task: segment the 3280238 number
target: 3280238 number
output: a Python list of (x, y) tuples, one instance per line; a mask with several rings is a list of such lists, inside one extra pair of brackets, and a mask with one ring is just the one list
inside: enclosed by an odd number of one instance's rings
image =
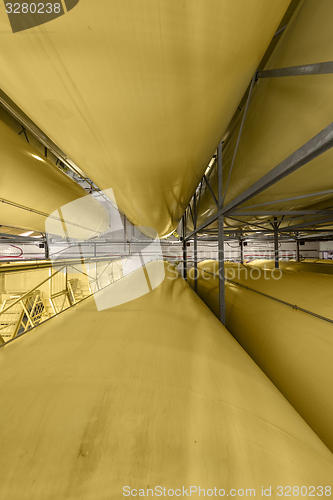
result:
[(288, 486), (282, 487), (284, 486), (277, 486), (277, 496), (292, 497), (305, 497), (303, 496), (316, 497), (331, 496), (332, 491), (331, 486), (316, 486), (318, 487), (312, 486), (307, 487), (305, 486), (300, 487), (298, 486)]
[(41, 3), (41, 2), (37, 4), (35, 3), (27, 4), (29, 3), (7, 3), (5, 4), (7, 14), (29, 14), (27, 13), (36, 14), (34, 13), (43, 14), (53, 14), (51, 13), (60, 14), (61, 12), (61, 3)]

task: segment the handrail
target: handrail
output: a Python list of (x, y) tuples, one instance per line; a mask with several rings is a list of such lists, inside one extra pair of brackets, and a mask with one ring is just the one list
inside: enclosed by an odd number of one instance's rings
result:
[[(2, 341), (5, 345), (48, 320), (56, 316), (65, 310), (79, 303), (83, 300), (93, 295), (90, 285), (91, 280), (96, 281), (98, 290), (101, 289), (99, 282), (103, 275), (109, 267), (112, 261), (110, 261), (99, 274), (96, 278), (71, 265), (64, 265), (41, 282), (32, 289), (17, 298), (9, 305), (3, 309), (0, 313), (0, 324), (4, 324), (4, 328), (10, 328), (5, 333), (5, 337), (1, 336), (0, 341), (0, 347), (2, 347)], [(63, 290), (52, 295), (50, 290), (49, 302), (53, 310), (53, 315), (47, 308), (47, 304), (40, 296), (40, 289), (42, 285), (49, 281), (52, 283), (52, 279), (64, 269), (66, 269), (66, 286)], [(83, 283), (80, 279), (72, 280), (80, 285), (74, 289), (67, 275), (67, 268), (69, 267), (77, 271), (83, 277), (88, 278), (87, 283), (90, 291), (81, 288)], [(36, 299), (30, 311), (31, 306), (28, 302), (30, 297), (38, 297), (43, 306), (43, 311), (38, 318), (37, 323), (31, 314), (36, 303)], [(2, 313), (6, 314), (10, 309), (20, 305), (21, 311), (19, 319), (9, 323), (5, 318), (1, 316)], [(63, 295), (67, 296), (68, 300), (68, 305), (65, 301), (59, 307), (54, 304), (53, 300), (61, 297)], [(10, 326), (16, 322), (16, 326), (12, 332)], [(97, 273), (97, 265), (100, 259), (94, 260)], [(2, 307), (4, 307), (7, 301), (5, 301)], [(117, 281), (112, 278), (112, 282)], [(22, 327), (24, 331), (19, 330)], [(108, 281), (107, 286), (111, 283)]]
[(57, 274), (63, 270), (66, 266), (64, 266), (46, 279), (40, 283), (35, 287), (27, 292), (23, 295), (21, 296), (15, 301), (11, 304), (5, 309), (0, 312), (0, 316), (6, 312), (15, 305), (19, 303), (36, 290), (42, 285), (51, 279)]

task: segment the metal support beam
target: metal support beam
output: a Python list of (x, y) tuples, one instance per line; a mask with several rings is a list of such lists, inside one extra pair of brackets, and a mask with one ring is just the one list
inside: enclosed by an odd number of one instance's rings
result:
[(219, 209), (217, 213), (207, 219), (205, 223), (198, 227), (187, 236), (187, 239), (191, 239), (195, 233), (200, 231), (218, 219), (220, 215), (224, 215), (234, 210), (249, 200), (262, 192), (297, 170), (333, 147), (333, 122), (324, 129), (291, 155), (284, 160), (250, 187), (225, 206)]
[(297, 236), (296, 245), (296, 261), (299, 262), (300, 260), (300, 240)]
[(205, 174), (204, 175), (203, 177), (209, 190), (216, 205), (218, 208), (218, 202), (213, 190), (209, 181)]
[(230, 180), (234, 165), (237, 153), (243, 130), (246, 117), (253, 89), (256, 79), (256, 72), (252, 79), (245, 107), (238, 135), (234, 152), (231, 164), (229, 171), (225, 189), (222, 201), (222, 207), (226, 196)]
[(197, 221), (199, 211), (199, 207), (201, 199), (203, 183), (203, 178), (200, 183), (199, 192), (198, 200), (197, 202), (196, 213), (195, 218), (197, 223)]
[(32, 242), (36, 242), (40, 243), (44, 241), (40, 238), (32, 237), (16, 235), (17, 234), (4, 233), (0, 232), (0, 237), (1, 239), (5, 239), (6, 237), (6, 241), (14, 240), (17, 242), (23, 243)]
[(276, 32), (273, 37), (274, 38), (281, 34), (286, 28), (288, 26), (286, 25), (277, 31)]
[[(291, 232), (299, 229), (303, 229), (307, 231), (310, 229), (314, 229), (317, 226), (324, 224), (328, 224), (333, 223), (333, 217), (331, 216), (319, 219), (314, 220), (300, 224), (289, 226), (279, 229), (280, 232), (285, 231)], [(324, 227), (325, 228), (321, 228), (321, 232), (326, 228)]]
[(288, 67), (262, 71), (257, 73), (257, 78), (287, 77), (294, 76), (318, 75), (321, 74), (333, 74), (333, 61), (329, 61), (327, 62), (319, 63), (304, 65)]
[(195, 213), (194, 215), (192, 209), (191, 205), (188, 206), (191, 217), (193, 225), (194, 226), (196, 226), (195, 219)]
[(275, 221), (273, 225), (274, 231), (274, 252), (275, 268), (278, 269), (279, 269), (279, 242), (278, 229), (279, 225), (278, 224), (276, 216), (274, 219)]
[(29, 143), (29, 139), (26, 132), (25, 127), (24, 129), (23, 125), (21, 125), (22, 127), (22, 129), (19, 133), (20, 136), (23, 131), (25, 138), (28, 143)]
[(45, 256), (45, 260), (49, 260), (49, 248), (48, 241), (46, 236), (45, 234), (44, 241)]
[(321, 215), (333, 215), (333, 210), (327, 210), (321, 209), (323, 210), (291, 210), (287, 211), (283, 210), (279, 211), (257, 211), (241, 210), (229, 213), (228, 215), (247, 216), (245, 217), (256, 216), (286, 216), (293, 215), (297, 216), (316, 215), (320, 216)]
[(243, 193), (236, 197), (236, 198), (223, 208), (225, 214), (226, 213), (230, 212), (252, 198), (275, 184), (333, 147), (333, 122), (284, 160), (255, 183)]
[(183, 276), (184, 280), (187, 280), (187, 251), (186, 232), (186, 212), (185, 212), (182, 219), (182, 235), (183, 255)]
[[(261, 224), (258, 224), (253, 222), (247, 222), (248, 225), (252, 227), (252, 226), (257, 228), (261, 231), (268, 232), (272, 232), (272, 230), (266, 228), (261, 225), (262, 224), (271, 224), (271, 222), (267, 220), (268, 221), (261, 221)], [(230, 219), (241, 223), (244, 224), (244, 221), (243, 221), (232, 216), (229, 216)]]
[[(194, 251), (193, 249), (194, 255), (194, 289), (196, 293), (198, 290), (198, 265), (197, 244), (197, 233), (195, 233), (194, 238)], [(196, 192), (193, 197), (193, 212), (194, 212), (193, 216), (194, 230), (196, 229), (197, 215), (197, 209)]]
[[(222, 324), (225, 325), (225, 285), (224, 262), (224, 217), (222, 213), (218, 216), (218, 250), (219, 272), (219, 318)], [(222, 142), (219, 143), (217, 150), (217, 162), (218, 184), (218, 194), (219, 212), (223, 207), (223, 188), (222, 165)]]
[(243, 238), (240, 238), (240, 243), (239, 241), (240, 249), (240, 261), (242, 265), (244, 261), (244, 243)]
[(247, 210), (264, 206), (292, 201), (308, 198), (312, 197), (323, 196), (333, 194), (333, 189), (322, 191), (321, 191), (308, 194), (291, 197), (283, 199), (272, 200), (258, 204), (247, 206), (246, 209)]

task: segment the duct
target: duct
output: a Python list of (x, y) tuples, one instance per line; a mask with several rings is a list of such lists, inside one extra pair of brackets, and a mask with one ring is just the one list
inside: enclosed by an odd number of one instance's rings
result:
[[(0, 467), (5, 471), (0, 484), (1, 497), (26, 499), (63, 498), (122, 498), (125, 485), (138, 490), (160, 486), (175, 489), (195, 485), (203, 488), (246, 489), (256, 488), (256, 496), (260, 496), (262, 485), (270, 486), (276, 494), (278, 485), (301, 485), (308, 489), (330, 486), (333, 473), (333, 457), (328, 449), (172, 267), (165, 262), (165, 281), (152, 292), (118, 307), (97, 312), (93, 297), (89, 298), (0, 349), (1, 390)], [(111, 285), (115, 294), (141, 286), (141, 273), (136, 272)], [(158, 263), (149, 263), (146, 270), (151, 276)], [(192, 498), (202, 498), (198, 491), (191, 494)]]
[[(80, 204), (81, 210), (71, 214), (65, 221), (70, 225), (72, 237), (83, 238), (90, 238), (106, 230), (108, 223), (108, 212), (91, 196), (87, 196), (85, 191), (71, 179), (63, 173), (48, 159), (44, 157), (32, 146), (16, 133), (0, 119), (0, 157), (1, 161), (0, 186), (1, 224), (44, 233), (47, 219), (57, 211), (59, 217), (53, 220), (62, 221), (58, 210), (72, 203)], [(56, 230), (54, 234), (60, 234)]]
[[(229, 183), (224, 205), (233, 201), (282, 162), (331, 124), (333, 108), (332, 90), (333, 74), (318, 75), (259, 79), (254, 87)], [(330, 20), (333, 15), (333, 3), (329, 0), (324, 0), (319, 3), (312, 0), (302, 0), (266, 65), (265, 70), (329, 61), (333, 60), (333, 41)], [(295, 199), (295, 197), (323, 191), (333, 182), (332, 169), (328, 168), (333, 159), (333, 150), (329, 149), (325, 152), (278, 182), (242, 204), (242, 208), (265, 202), (265, 210), (299, 210), (305, 207), (321, 208), (332, 207), (331, 194)], [(232, 120), (224, 143), (223, 156), (224, 180), (228, 177), (243, 116), (244, 109)], [(198, 218), (198, 228), (209, 217), (216, 212), (216, 206), (207, 187), (202, 196)], [(268, 219), (268, 217), (254, 217), (245, 217), (238, 225), (244, 225)], [(209, 180), (213, 191), (217, 194), (217, 176), (215, 167), (211, 173)], [(227, 224), (234, 226), (236, 221), (226, 219)], [(273, 202), (290, 198), (294, 199), (277, 203)], [(294, 224), (289, 221), (280, 227)]]
[(13, 35), (4, 8), (0, 14), (2, 50), (0, 56), (1, 71), (0, 87), (35, 123), (63, 151), (102, 189), (113, 189), (118, 207), (134, 225), (154, 228), (161, 237), (170, 234), (176, 227), (222, 136), (289, 4), (290, 0), (253, 0), (200, 0), (196, 2), (192, 0), (100, 0), (96, 2), (82, 1), (68, 13), (46, 24)]
[[(331, 423), (333, 418), (332, 383), (333, 330), (332, 295), (332, 277), (321, 274), (284, 272), (277, 269), (273, 271), (226, 263), (225, 272), (227, 281), (226, 288), (226, 327), (260, 367), (332, 451), (333, 449), (333, 432)], [(198, 294), (217, 316), (219, 312), (218, 303), (218, 264), (215, 260), (199, 263)], [(192, 286), (193, 280), (193, 268), (187, 273)]]

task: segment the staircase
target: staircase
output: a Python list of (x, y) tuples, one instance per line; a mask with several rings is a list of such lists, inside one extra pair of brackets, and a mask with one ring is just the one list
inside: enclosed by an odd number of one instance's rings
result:
[[(0, 334), (5, 342), (23, 333), (29, 329), (38, 325), (42, 320), (45, 308), (38, 289), (32, 293), (28, 295), (24, 294), (2, 294), (2, 298), (3, 302), (0, 311)], [(20, 297), (24, 295), (25, 295), (21, 301)]]
[(14, 292), (8, 293), (3, 293), (1, 297), (2, 303), (0, 306), (0, 344), (2, 338), (4, 342), (7, 342), (36, 326), (82, 300), (91, 295), (91, 291), (88, 280), (85, 277), (81, 279), (76, 278), (67, 281), (67, 289), (64, 283), (65, 289), (46, 297), (41, 292), (35, 288), (31, 293)]

